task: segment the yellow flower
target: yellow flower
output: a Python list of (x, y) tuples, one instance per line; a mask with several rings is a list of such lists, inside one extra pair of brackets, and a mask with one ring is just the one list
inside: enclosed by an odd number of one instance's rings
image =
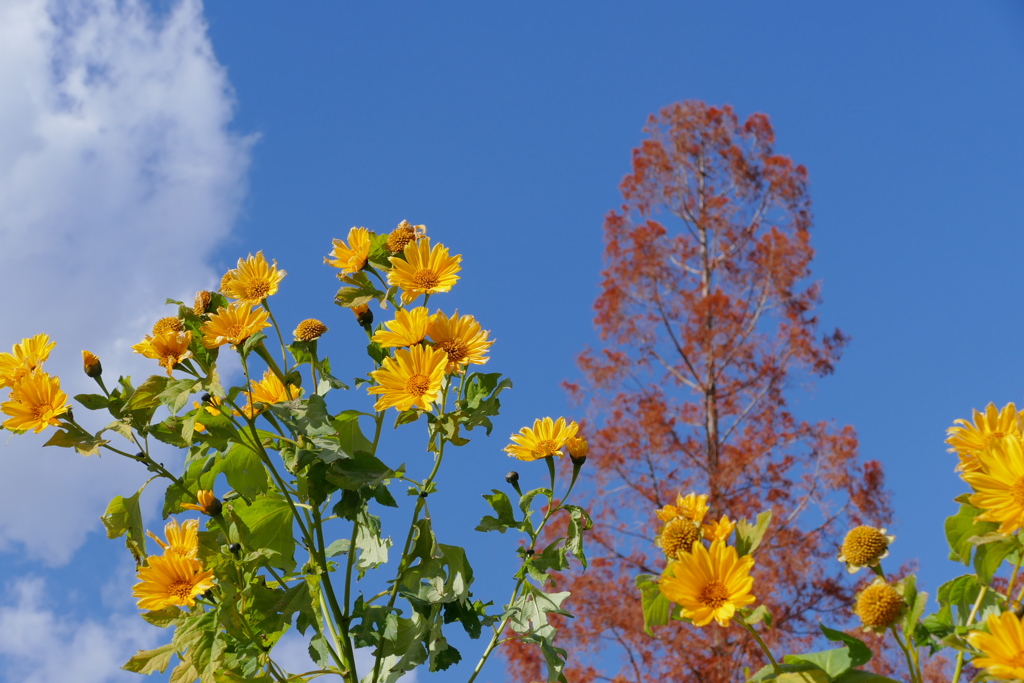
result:
[(888, 555), (888, 547), (895, 540), (895, 536), (885, 534), (886, 529), (880, 529), (865, 525), (861, 525), (849, 531), (842, 544), (838, 560), (847, 563), (848, 572), (853, 573), (864, 567), (875, 566)]
[(193, 334), (189, 331), (167, 331), (152, 337), (148, 336), (141, 342), (132, 346), (134, 352), (139, 353), (148, 358), (158, 360), (159, 364), (166, 369), (168, 376), (172, 376), (172, 367), (193, 356), (190, 349)]
[(199, 490), (197, 493), (198, 504), (188, 503), (181, 503), (182, 509), (197, 511), (209, 516), (215, 516), (221, 513), (222, 509), (222, 504), (214, 495), (212, 491), (208, 490)]
[(702, 526), (704, 538), (711, 540), (719, 540), (726, 542), (733, 532), (736, 526), (736, 522), (730, 521), (727, 515), (723, 515), (718, 521), (713, 521)]
[(727, 545), (722, 540), (714, 540), (709, 551), (700, 543), (694, 543), (691, 553), (682, 553), (677, 560), (669, 564), (660, 582), (661, 591), (667, 599), (680, 606), (683, 616), (692, 620), (695, 626), (702, 627), (714, 620), (721, 626), (728, 626), (737, 609), (753, 603), (757, 599), (750, 593), (754, 579), (749, 574), (755, 562), (751, 556), (739, 557), (735, 548)]
[(203, 290), (196, 293), (193, 309), (193, 311), (197, 316), (201, 316), (205, 314), (212, 300), (212, 292), (205, 290)]
[(82, 350), (83, 360), (83, 367), (85, 374), (91, 378), (97, 378), (101, 376), (102, 372), (102, 366), (99, 357), (87, 350)]
[(325, 263), (341, 269), (342, 274), (354, 274), (365, 268), (371, 245), (370, 231), (362, 227), (352, 227), (349, 232), (347, 243), (340, 239), (333, 239), (333, 249), (330, 257), (325, 257)]
[(388, 273), (388, 284), (403, 288), (401, 299), (404, 306), (416, 299), (419, 295), (450, 291), (459, 278), (461, 256), (450, 256), (447, 248), (440, 244), (431, 249), (429, 236), (408, 244), (403, 251), (404, 258), (391, 257), (392, 268)]
[(560, 417), (556, 422), (549, 417), (535, 420), (533, 427), (523, 427), (519, 433), (511, 436), (512, 443), (503, 450), (510, 456), (525, 461), (533, 461), (556, 455), (563, 456), (562, 449), (570, 438), (574, 437), (580, 428), (576, 422), (566, 424), (565, 417)]
[(159, 544), (164, 550), (166, 554), (175, 554), (183, 558), (195, 559), (198, 554), (198, 520), (187, 520), (181, 525), (173, 518), (165, 527), (166, 543), (154, 534), (147, 531), (147, 535)]
[(298, 325), (293, 334), (295, 339), (300, 342), (307, 342), (315, 340), (319, 338), (329, 330), (321, 321), (311, 318), (301, 321)]
[(398, 225), (389, 235), (386, 244), (386, 248), (393, 254), (402, 252), (407, 245), (425, 235), (426, 231), (426, 225), (418, 225), (414, 226), (403, 220)]
[(948, 429), (946, 443), (950, 445), (949, 452), (956, 452), (961, 460), (956, 471), (972, 471), (978, 468), (976, 456), (979, 451), (985, 450), (993, 443), (1007, 436), (1022, 438), (1021, 415), (1017, 410), (1014, 403), (1010, 403), (1000, 410), (993, 403), (989, 403), (984, 413), (973, 410), (973, 424), (961, 419), (953, 421), (955, 426)]
[(394, 358), (384, 358), (382, 368), (370, 373), (378, 385), (369, 388), (368, 393), (382, 395), (376, 401), (374, 409), (380, 411), (393, 407), (400, 411), (405, 411), (415, 406), (428, 412), (440, 396), (444, 370), (447, 358), (442, 350), (423, 346), (416, 346), (409, 349), (397, 349)]
[(302, 389), (290, 385), (286, 386), (281, 381), (269, 368), (265, 372), (261, 381), (251, 383), (251, 388), (249, 392), (245, 392), (248, 400), (247, 404), (240, 409), (245, 416), (251, 419), (261, 412), (263, 408), (256, 408), (254, 404), (276, 404), (297, 398), (302, 394)]
[(270, 326), (267, 311), (261, 308), (254, 310), (249, 302), (240, 302), (228, 307), (222, 307), (205, 322), (200, 329), (204, 336), (203, 341), (204, 347), (210, 349), (219, 347), (226, 344), (239, 345), (251, 336)]
[(3, 386), (13, 387), (26, 375), (40, 368), (56, 345), (46, 334), (39, 334), (30, 338), (26, 338), (12, 347), (12, 353), (0, 353), (0, 380)]
[(426, 336), (430, 318), (427, 307), (419, 307), (414, 309), (402, 309), (397, 311), (393, 320), (385, 323), (385, 329), (377, 331), (373, 336), (372, 340), (385, 348), (413, 346), (423, 341)]
[(38, 371), (24, 376), (14, 388), (9, 400), (0, 405), (0, 411), (11, 417), (2, 424), (4, 428), (13, 431), (22, 431), (31, 430), (37, 434), (49, 426), (56, 426), (60, 424), (58, 417), (70, 409), (66, 402), (67, 396), (60, 388), (60, 379)]
[(1019, 438), (1008, 436), (995, 441), (985, 450), (976, 452), (979, 469), (964, 472), (961, 477), (976, 491), (969, 499), (972, 505), (985, 511), (975, 520), (1000, 523), (999, 532), (1009, 534), (1024, 526), (1024, 449)]
[(674, 518), (679, 517), (687, 519), (699, 525), (703, 523), (704, 518), (708, 510), (708, 495), (691, 493), (684, 497), (678, 493), (675, 505), (668, 504), (656, 512), (657, 517), (662, 521), (667, 522)]
[(448, 364), (446, 369), (447, 373), (460, 372), (469, 364), (485, 364), (488, 360), (486, 353), (494, 341), (488, 339), (489, 332), (482, 330), (480, 325), (472, 315), (459, 316), (458, 311), (450, 318), (439, 310), (430, 319), (428, 334), (435, 345), (445, 350), (448, 356)]
[(899, 590), (878, 576), (875, 581), (858, 594), (853, 612), (861, 619), (864, 631), (880, 633), (885, 631), (889, 627), (903, 614), (906, 604)]
[(254, 257), (251, 253), (246, 259), (238, 259), (237, 268), (228, 271), (222, 279), (221, 290), (227, 297), (252, 304), (258, 304), (268, 297), (276, 293), (280, 282), (287, 273), (283, 270), (278, 270), (276, 259), (272, 265), (268, 263), (260, 250)]
[(990, 615), (986, 621), (988, 632), (972, 631), (966, 637), (971, 646), (980, 651), (985, 656), (973, 658), (972, 664), (976, 667), (985, 669), (992, 678), (1003, 680), (1024, 679), (1024, 629), (1019, 618), (1012, 612), (1008, 611), (997, 615)]
[(182, 320), (176, 317), (164, 317), (157, 321), (154, 325), (152, 333), (154, 336), (166, 333), (167, 332), (179, 332), (184, 330), (184, 324)]
[(203, 564), (197, 560), (182, 557), (174, 553), (169, 553), (162, 556), (149, 556), (146, 566), (140, 568), (137, 575), (140, 581), (133, 589), (133, 597), (138, 598), (138, 608), (145, 610), (159, 610), (172, 605), (194, 607), (196, 596), (215, 586), (212, 571), (204, 570)]
[(680, 559), (682, 554), (691, 552), (695, 544), (700, 545), (702, 530), (699, 525), (688, 519), (677, 516), (665, 524), (655, 539), (655, 545), (662, 549), (668, 559), (673, 560)]

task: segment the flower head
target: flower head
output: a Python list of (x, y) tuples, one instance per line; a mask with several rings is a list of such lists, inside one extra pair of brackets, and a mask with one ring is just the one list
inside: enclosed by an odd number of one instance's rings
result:
[(263, 409), (255, 408), (256, 404), (272, 405), (285, 402), (299, 397), (302, 392), (300, 388), (285, 384), (268, 368), (259, 382), (252, 382), (250, 391), (246, 393), (248, 400), (247, 404), (241, 407), (241, 412), (250, 419), (254, 418)]
[(690, 553), (695, 545), (700, 545), (700, 540), (702, 536), (702, 530), (701, 526), (686, 518), (676, 517), (665, 524), (655, 539), (655, 545), (662, 549), (668, 559), (673, 560), (679, 559), (682, 554)]
[(486, 353), (494, 341), (488, 339), (489, 332), (482, 330), (480, 325), (472, 315), (459, 316), (457, 310), (451, 318), (439, 310), (430, 319), (428, 333), (435, 346), (444, 349), (448, 356), (448, 364), (446, 369), (448, 373), (461, 372), (469, 364), (485, 364), (488, 360)]
[(847, 563), (848, 572), (853, 573), (864, 567), (875, 566), (888, 555), (888, 547), (895, 540), (895, 536), (885, 534), (886, 529), (880, 529), (865, 525), (861, 525), (849, 531), (842, 544), (838, 560)]
[(1021, 422), (1021, 415), (1017, 410), (1014, 403), (1010, 403), (1001, 409), (997, 409), (994, 403), (989, 403), (984, 413), (973, 410), (973, 424), (962, 419), (954, 420), (954, 426), (947, 430), (948, 436), (945, 442), (951, 446), (950, 451), (958, 454), (960, 462), (957, 471), (972, 471), (978, 469), (977, 453), (987, 449), (995, 442), (1007, 436), (1022, 437)]
[(961, 476), (976, 492), (970, 496), (970, 504), (985, 511), (976, 517), (976, 521), (988, 521), (1000, 523), (999, 533), (1013, 533), (1024, 526), (1024, 448), (1020, 439), (1013, 436), (1007, 436), (993, 442), (987, 449), (977, 452), (976, 457), (979, 465), (977, 469), (965, 471)]
[(396, 310), (394, 319), (384, 323), (385, 329), (379, 330), (373, 335), (372, 340), (384, 348), (403, 347), (413, 346), (423, 341), (426, 336), (430, 317), (427, 308), (423, 307)]
[(702, 526), (703, 534), (706, 539), (715, 540), (715, 539), (727, 542), (736, 527), (736, 521), (730, 521), (727, 515), (723, 515), (718, 521), (713, 521)]
[(989, 616), (986, 621), (987, 633), (982, 631), (972, 631), (968, 633), (967, 639), (971, 646), (980, 651), (983, 656), (974, 658), (972, 663), (975, 667), (984, 669), (993, 678), (1003, 680), (1024, 679), (1024, 626), (1014, 612), (1008, 611), (1001, 614)]
[(251, 253), (246, 259), (239, 259), (236, 268), (228, 271), (222, 279), (221, 290), (224, 295), (230, 298), (253, 304), (257, 304), (278, 291), (279, 284), (287, 273), (283, 270), (278, 270), (276, 259), (272, 265), (268, 263), (260, 250), (254, 257)]
[(737, 609), (753, 603), (756, 599), (750, 592), (753, 585), (753, 579), (749, 574), (755, 562), (751, 556), (739, 557), (736, 549), (716, 539), (708, 550), (700, 542), (693, 545), (691, 552), (681, 554), (676, 561), (670, 563), (660, 581), (660, 589), (667, 599), (680, 606), (683, 616), (691, 620), (695, 626), (702, 627), (714, 620), (721, 626), (728, 626)]
[(213, 491), (209, 490), (198, 490), (197, 497), (198, 504), (188, 503), (180, 503), (183, 509), (191, 510), (200, 512), (208, 516), (215, 516), (221, 513), (222, 509), (222, 504), (214, 495)]
[(389, 252), (393, 254), (402, 252), (407, 245), (425, 235), (426, 231), (426, 225), (418, 225), (414, 226), (403, 220), (398, 225), (389, 235), (386, 243), (386, 247)]
[(159, 335), (168, 332), (179, 332), (184, 330), (184, 323), (179, 317), (163, 317), (154, 324), (152, 335)]
[(102, 374), (102, 366), (99, 357), (87, 350), (82, 350), (83, 360), (83, 367), (85, 374), (91, 378), (99, 378)]
[(203, 341), (204, 347), (210, 349), (219, 347), (226, 344), (239, 345), (251, 336), (270, 326), (267, 310), (260, 308), (254, 310), (251, 304), (247, 302), (240, 302), (228, 307), (220, 307), (199, 330), (204, 334)]
[(708, 510), (708, 495), (691, 493), (684, 497), (678, 492), (675, 505), (669, 504), (658, 510), (656, 514), (659, 519), (666, 522), (677, 517), (685, 518), (699, 525), (703, 523), (704, 518)]
[(167, 554), (176, 554), (180, 557), (194, 559), (198, 556), (198, 520), (187, 520), (180, 526), (177, 520), (173, 519), (165, 525), (165, 534), (167, 541), (165, 542), (151, 532), (146, 533), (161, 546)]
[(578, 436), (573, 436), (568, 439), (566, 443), (566, 447), (573, 462), (581, 465), (586, 462), (589, 448), (587, 439)]
[(39, 334), (30, 338), (26, 338), (12, 347), (12, 353), (0, 353), (0, 383), (4, 386), (13, 387), (26, 375), (40, 368), (56, 345), (46, 334)]
[(858, 594), (854, 608), (854, 614), (861, 618), (864, 631), (881, 633), (894, 623), (904, 612), (906, 605), (900, 590), (896, 587), (885, 582), (883, 578), (879, 577)]
[(299, 323), (293, 334), (296, 341), (305, 342), (313, 341), (319, 338), (329, 330), (320, 320), (310, 318)]
[(159, 556), (150, 556), (147, 560), (147, 566), (141, 567), (137, 575), (140, 581), (133, 589), (133, 597), (138, 598), (138, 608), (145, 610), (159, 610), (172, 605), (193, 607), (197, 596), (215, 585), (212, 571), (204, 570), (203, 564), (198, 560), (182, 557), (174, 552)]
[(192, 337), (191, 331), (176, 331), (170, 330), (151, 337), (147, 335), (145, 339), (132, 347), (134, 352), (139, 353), (148, 358), (158, 360), (159, 364), (165, 368), (168, 376), (172, 376), (173, 367), (187, 359), (193, 357), (190, 348)]
[(403, 290), (401, 297), (403, 305), (409, 304), (422, 294), (450, 291), (459, 278), (461, 256), (450, 256), (447, 248), (438, 243), (431, 249), (429, 236), (408, 244), (403, 251), (403, 258), (391, 257), (392, 268), (388, 273), (388, 283)]
[(352, 227), (349, 232), (347, 243), (339, 239), (333, 239), (333, 249), (330, 257), (325, 257), (325, 263), (341, 269), (342, 274), (355, 274), (365, 267), (370, 252), (371, 240), (369, 231), (362, 227)]
[(373, 322), (373, 314), (368, 305), (364, 304), (360, 304), (350, 309), (356, 317), (357, 323), (365, 328), (369, 328)]
[(580, 426), (574, 421), (566, 424), (565, 417), (560, 417), (556, 422), (549, 417), (535, 420), (533, 427), (524, 427), (518, 433), (511, 436), (512, 443), (503, 449), (509, 456), (526, 461), (533, 461), (556, 455), (563, 456), (562, 449), (570, 438), (575, 436)]
[(194, 302), (193, 311), (197, 316), (201, 316), (206, 313), (212, 300), (212, 292), (205, 290), (197, 292)]
[(410, 349), (397, 349), (394, 358), (384, 358), (382, 368), (370, 373), (378, 384), (369, 388), (369, 394), (380, 394), (373, 409), (380, 411), (393, 407), (400, 411), (405, 411), (415, 406), (428, 412), (440, 396), (442, 382), (447, 358), (443, 351), (425, 346), (415, 346)]
[(67, 404), (67, 396), (60, 388), (59, 378), (50, 376), (40, 370), (23, 376), (13, 390), (9, 400), (0, 405), (0, 411), (11, 417), (2, 424), (4, 428), (13, 431), (31, 431), (38, 433), (47, 427), (60, 425), (58, 417), (71, 409)]

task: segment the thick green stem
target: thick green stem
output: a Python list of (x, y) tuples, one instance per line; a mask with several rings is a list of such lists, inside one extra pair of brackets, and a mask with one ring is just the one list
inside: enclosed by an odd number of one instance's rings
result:
[(912, 655), (908, 646), (899, 635), (898, 631), (895, 625), (892, 625), (891, 630), (896, 641), (900, 648), (903, 652), (908, 666), (908, 670), (910, 675), (911, 683), (920, 683), (920, 676), (916, 669)]
[[(972, 624), (987, 592), (988, 586), (983, 586), (979, 591), (978, 595), (966, 622), (968, 626)], [(957, 656), (955, 667), (951, 683), (958, 683), (964, 665), (965, 653), (961, 650)]]

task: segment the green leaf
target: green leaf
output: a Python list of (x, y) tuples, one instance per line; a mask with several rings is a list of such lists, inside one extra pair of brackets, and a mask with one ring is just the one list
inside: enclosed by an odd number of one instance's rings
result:
[(361, 579), (367, 570), (378, 566), (388, 561), (388, 551), (393, 541), (389, 538), (382, 539), (380, 535), (381, 531), (380, 520), (375, 516), (370, 514), (364, 507), (360, 512), (357, 518), (358, 526), (355, 541), (355, 546), (360, 552), (356, 564)]
[(172, 381), (170, 377), (154, 375), (151, 376), (130, 395), (126, 404), (127, 409), (133, 411), (137, 410), (154, 409), (161, 404), (160, 395), (166, 388), (168, 384)]
[(767, 530), (771, 520), (772, 514), (771, 510), (766, 510), (758, 515), (756, 523), (752, 525), (745, 519), (739, 520), (736, 527), (736, 541), (735, 546), (739, 556), (751, 555), (759, 546)]
[(641, 602), (644, 619), (644, 630), (650, 636), (654, 635), (651, 627), (664, 625), (668, 623), (672, 608), (672, 604), (661, 592), (657, 576), (640, 574), (635, 578), (636, 587), (641, 591)]
[(573, 616), (568, 612), (562, 609), (561, 604), (569, 597), (570, 592), (547, 593), (530, 583), (523, 583), (523, 594), (507, 609), (510, 614), (509, 625), (516, 632), (543, 636), (547, 634), (553, 635), (555, 630), (548, 620), (548, 614), (557, 614), (565, 616)]
[(790, 664), (799, 664), (803, 663), (815, 665), (821, 669), (832, 678), (838, 677), (853, 667), (848, 647), (843, 647), (823, 651), (796, 655), (785, 655), (783, 662)]
[(159, 610), (155, 610), (141, 613), (141, 616), (145, 621), (161, 628), (165, 628), (178, 623), (189, 615), (174, 604)]
[(89, 410), (96, 410), (106, 408), (109, 406), (109, 401), (107, 397), (99, 394), (81, 394), (74, 396), (75, 400), (84, 407)]
[(945, 531), (950, 547), (950, 560), (959, 561), (966, 565), (970, 564), (971, 551), (974, 546), (971, 539), (977, 536), (983, 536), (993, 532), (998, 528), (998, 524), (991, 522), (977, 522), (975, 518), (983, 512), (979, 509), (966, 503), (961, 505), (960, 509), (956, 515), (948, 517), (945, 523)]
[[(750, 612), (743, 618), (743, 622), (749, 625), (754, 625), (763, 621), (769, 629), (771, 628), (773, 619), (770, 611), (767, 606), (762, 604)], [(822, 626), (823, 630), (826, 627)]]
[(843, 632), (829, 628), (821, 624), (820, 629), (828, 640), (845, 644), (848, 650), (852, 668), (858, 667), (866, 663), (872, 659), (873, 653), (870, 647), (861, 640), (853, 636)]
[(200, 385), (199, 381), (192, 379), (170, 381), (159, 395), (160, 402), (168, 407), (171, 413), (175, 414), (185, 406), (191, 394), (195, 392)]
[(175, 653), (176, 649), (172, 643), (169, 643), (154, 649), (148, 650), (140, 650), (125, 664), (121, 668), (125, 670), (141, 674), (151, 674), (157, 672), (161, 673), (165, 671)]
[[(982, 588), (975, 575), (969, 574), (958, 577), (940, 586), (938, 590), (938, 600), (940, 604), (956, 610), (956, 626), (969, 626), (967, 620)], [(996, 605), (999, 601), (999, 597), (996, 591), (988, 590), (982, 599), (976, 619), (980, 620), (986, 608)]]
[(246, 445), (237, 444), (229, 452), (217, 455), (211, 466), (199, 479), (199, 488), (213, 490), (215, 481), (218, 474), (223, 473), (229, 484), (234, 490), (247, 499), (251, 499), (267, 492), (269, 487), (268, 474), (258, 454)]
[(578, 506), (572, 505), (566, 505), (561, 507), (570, 513), (570, 520), (567, 529), (567, 536), (565, 544), (565, 550), (577, 558), (585, 570), (588, 565), (584, 550), (583, 539), (583, 532), (592, 528), (593, 522), (586, 510)]
[[(349, 410), (341, 413), (333, 420), (332, 425), (335, 431), (341, 452), (350, 457), (354, 457), (358, 451), (373, 455), (374, 450), (373, 443), (363, 435), (358, 420), (361, 414), (357, 411)], [(331, 462), (326, 458), (324, 462)]]
[(515, 520), (511, 502), (505, 493), (496, 489), (492, 489), (492, 495), (483, 494), (483, 498), (488, 502), (498, 515), (496, 518), (491, 516), (484, 516), (475, 530), (484, 532), (496, 530), (503, 534), (508, 528), (521, 528), (521, 524)]
[(323, 397), (315, 394), (306, 399), (295, 400), (268, 406), (270, 411), (288, 425), (294, 433), (310, 437), (335, 435), (335, 431)]
[(248, 506), (237, 510), (238, 515), (250, 531), (249, 548), (267, 548), (280, 554), (267, 562), (271, 565), (290, 572), (295, 566), (294, 554), (295, 544), (292, 527), (293, 519), (291, 508), (285, 498), (266, 496), (255, 500)]
[(1005, 558), (1019, 548), (1019, 544), (1012, 538), (997, 542), (987, 542), (976, 546), (974, 560), (974, 565), (979, 581), (982, 585), (990, 585), (993, 577), (1003, 562)]
[(335, 297), (335, 303), (340, 306), (351, 308), (368, 303), (374, 300), (382, 301), (386, 294), (377, 289), (363, 271), (347, 276), (343, 276), (339, 278), (345, 283), (353, 286), (340, 288)]
[(63, 429), (57, 429), (43, 445), (69, 448), (73, 448), (80, 454), (84, 456), (98, 455), (102, 446), (109, 443), (109, 441), (93, 435), (74, 425), (65, 424)]
[(101, 519), (107, 531), (108, 538), (113, 539), (127, 534), (126, 543), (137, 559), (146, 557), (146, 546), (145, 535), (139, 500), (144, 487), (128, 498), (117, 496), (112, 499)]

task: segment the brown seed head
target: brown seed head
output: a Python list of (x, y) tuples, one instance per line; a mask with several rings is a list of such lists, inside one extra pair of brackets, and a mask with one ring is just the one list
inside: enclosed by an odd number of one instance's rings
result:
[(182, 320), (176, 317), (163, 317), (154, 324), (152, 335), (155, 336), (169, 332), (180, 332), (184, 330), (184, 324)]
[(681, 554), (690, 552), (694, 543), (699, 542), (701, 531), (700, 527), (692, 521), (684, 518), (675, 518), (665, 524), (656, 541), (656, 545), (662, 548), (667, 558), (672, 559), (678, 559)]
[(196, 293), (195, 300), (193, 310), (198, 317), (204, 315), (207, 311), (212, 299), (212, 292), (204, 290)]

